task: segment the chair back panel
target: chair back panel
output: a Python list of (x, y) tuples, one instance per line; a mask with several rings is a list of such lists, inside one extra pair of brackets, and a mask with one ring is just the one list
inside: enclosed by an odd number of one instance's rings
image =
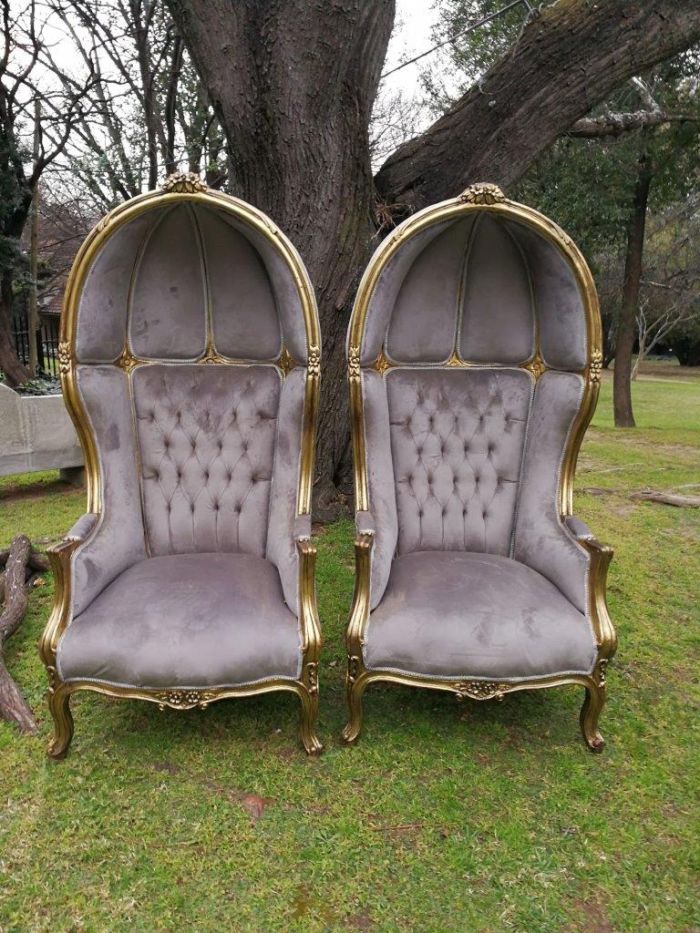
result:
[(140, 455), (145, 525), (151, 554), (234, 551), (264, 557), (280, 392), (280, 375), (273, 366), (152, 365), (137, 368), (132, 379)]
[(505, 555), (509, 554), (526, 427), (533, 386), (531, 374), (521, 370), (437, 369), (391, 369), (386, 378), (393, 464), (399, 524), (398, 553), (438, 549), (475, 551)]
[(204, 268), (204, 255), (193, 209), (187, 206), (178, 206), (165, 211), (151, 226), (143, 240), (132, 275), (131, 298), (126, 308), (129, 343), (135, 356), (146, 359), (193, 360), (205, 353), (207, 341), (207, 283)]

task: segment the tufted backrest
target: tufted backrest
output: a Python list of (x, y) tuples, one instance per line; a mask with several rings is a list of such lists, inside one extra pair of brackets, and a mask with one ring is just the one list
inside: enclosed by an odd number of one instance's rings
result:
[(200, 552), (241, 552), (271, 559), (279, 568), (287, 602), (296, 609), (296, 563), (292, 532), (297, 515), (308, 514), (313, 452), (313, 416), (318, 385), (319, 340), (317, 316), (308, 278), (293, 247), (266, 217), (242, 202), (197, 186), (149, 194), (117, 209), (90, 235), (77, 259), (66, 300), (64, 353), (68, 401), (85, 444), (93, 510), (101, 512), (101, 528), (112, 526), (110, 568), (79, 568), (85, 575), (81, 591), (93, 596), (112, 577), (143, 556)]
[(531, 383), (527, 373), (504, 370), (447, 371), (398, 368), (387, 373), (386, 384), (390, 422), (390, 436), (398, 516), (398, 553), (430, 549), (464, 550), (508, 554), (531, 395)]
[(592, 358), (598, 361), (598, 311), (588, 269), (568, 237), (538, 213), (513, 203), (488, 187), (414, 215), (379, 247), (361, 283), (349, 331), (348, 342), (357, 507), (372, 511), (376, 532), (372, 573), (372, 605), (381, 599), (393, 556), (420, 550), (463, 550), (512, 556), (536, 565), (539, 514), (560, 518), (583, 425), (582, 414)]

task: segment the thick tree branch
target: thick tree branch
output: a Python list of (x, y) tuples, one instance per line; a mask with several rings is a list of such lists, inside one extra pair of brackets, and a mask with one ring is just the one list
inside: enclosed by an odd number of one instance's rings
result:
[(375, 178), (379, 198), (398, 207), (397, 213), (410, 211), (459, 192), (471, 181), (491, 181), (506, 187), (519, 179), (538, 154), (623, 82), (700, 40), (700, 4), (665, 0), (608, 0), (604, 3), (592, 3), (587, 0), (563, 0), (547, 8), (527, 24), (517, 44), (484, 77), (422, 135), (402, 145), (384, 164)]
[(650, 111), (645, 110), (627, 113), (609, 113), (594, 117), (587, 117), (577, 120), (565, 134), (572, 137), (585, 138), (616, 137), (629, 131), (687, 121), (695, 118), (685, 115), (669, 114), (660, 110)]

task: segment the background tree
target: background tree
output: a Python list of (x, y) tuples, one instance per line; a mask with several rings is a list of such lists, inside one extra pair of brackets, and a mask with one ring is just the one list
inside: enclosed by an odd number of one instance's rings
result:
[[(41, 59), (46, 50), (47, 11), (33, 0), (14, 13), (9, 0), (0, 0), (0, 368), (8, 385), (15, 386), (29, 378), (29, 372), (18, 358), (12, 341), (11, 324), (15, 284), (26, 272), (26, 262), (19, 245), (29, 216), (33, 193), (44, 173), (66, 148), (72, 129), (86, 114), (86, 96), (92, 84), (92, 75), (88, 74), (68, 88), (40, 87)], [(41, 105), (42, 119), (37, 127), (34, 121), (37, 100)], [(29, 142), (36, 135), (36, 156), (32, 157)]]
[[(178, 167), (205, 174), (211, 187), (221, 187), (226, 177), (226, 155), (223, 136), (205, 92), (163, 1), (153, 0), (49, 0), (54, 23), (62, 34), (62, 41), (45, 54), (45, 63), (57, 81), (69, 92), (89, 74), (94, 75), (89, 97), (91, 106), (76, 127), (60, 168), (64, 187), (91, 200), (97, 213), (102, 213), (123, 200), (154, 188)], [(68, 70), (65, 61), (70, 58), (74, 65)]]
[[(700, 58), (696, 49), (634, 77), (615, 90), (586, 117), (579, 119), (531, 166), (513, 193), (558, 221), (583, 248), (602, 287), (606, 363), (615, 357), (614, 396), (615, 420), (618, 426), (634, 426), (630, 383), (634, 345), (645, 335), (651, 322), (641, 311), (658, 305), (642, 294), (643, 257), (647, 211), (658, 212), (671, 201), (682, 201), (698, 187), (700, 106), (697, 77)], [(440, 108), (480, 77), (517, 38), (523, 19), (517, 7), (477, 31), (465, 32), (468, 25), (498, 8), (500, 0), (442, 0), (442, 18), (434, 38), (449, 40), (442, 53), (439, 83), (431, 70), (423, 73), (423, 84), (434, 108)], [(656, 343), (671, 329), (671, 319), (684, 324), (692, 318), (692, 309), (677, 292), (678, 301), (651, 327)], [(619, 277), (619, 294), (610, 286)]]

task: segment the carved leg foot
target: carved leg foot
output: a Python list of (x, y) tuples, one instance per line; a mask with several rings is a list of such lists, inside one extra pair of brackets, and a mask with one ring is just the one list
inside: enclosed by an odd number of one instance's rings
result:
[(305, 689), (300, 693), (301, 705), (301, 713), (300, 734), (301, 740), (308, 755), (317, 755), (324, 749), (316, 733), (319, 705), (319, 698), (318, 689), (312, 690)]
[(71, 693), (69, 688), (62, 683), (50, 690), (48, 696), (48, 705), (54, 724), (54, 732), (48, 747), (48, 756), (55, 760), (61, 760), (66, 756), (73, 736), (74, 727), (73, 720), (69, 706)]
[(362, 706), (362, 699), (366, 685), (366, 678), (360, 676), (358, 679), (352, 679), (348, 678), (347, 687), (347, 698), (349, 710), (349, 720), (342, 733), (342, 739), (346, 745), (352, 744), (356, 741), (360, 734), (362, 726), (363, 713)]
[(603, 750), (605, 742), (598, 729), (599, 718), (606, 701), (606, 688), (592, 685), (586, 688), (586, 693), (580, 715), (580, 723), (583, 736), (590, 750), (594, 752), (599, 752)]

